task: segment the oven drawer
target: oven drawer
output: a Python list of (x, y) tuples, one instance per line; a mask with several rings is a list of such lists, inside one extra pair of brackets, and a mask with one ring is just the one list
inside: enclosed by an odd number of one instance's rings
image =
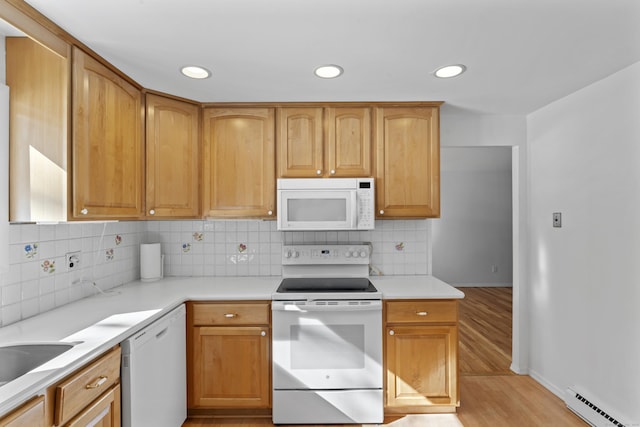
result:
[(455, 323), (458, 319), (458, 304), (456, 300), (412, 300), (410, 301), (387, 301), (385, 306), (386, 310), (386, 323)]
[(270, 306), (269, 302), (249, 303), (225, 303), (193, 303), (193, 323), (195, 326), (206, 325), (264, 325), (269, 324)]

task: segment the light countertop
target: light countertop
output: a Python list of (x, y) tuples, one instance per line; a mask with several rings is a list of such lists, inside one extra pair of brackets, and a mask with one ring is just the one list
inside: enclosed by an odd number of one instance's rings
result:
[[(8, 412), (33, 396), (42, 394), (47, 387), (55, 383), (143, 328), (186, 301), (245, 300), (271, 300), (271, 296), (281, 281), (279, 276), (263, 277), (169, 277), (157, 282), (133, 282), (99, 295), (83, 299), (0, 329), (0, 345), (8, 345), (16, 343), (61, 341), (78, 343), (73, 348), (32, 371), (0, 388), (0, 415)], [(383, 293), (383, 299), (456, 299), (465, 297), (463, 293), (433, 276), (372, 276), (370, 281)]]

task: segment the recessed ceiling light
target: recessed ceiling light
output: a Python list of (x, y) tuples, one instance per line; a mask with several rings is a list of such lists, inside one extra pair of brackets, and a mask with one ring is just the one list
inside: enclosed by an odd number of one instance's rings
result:
[(338, 77), (343, 73), (343, 69), (339, 66), (331, 64), (329, 65), (324, 65), (319, 67), (314, 70), (315, 76), (326, 79), (330, 79)]
[(186, 76), (190, 78), (197, 79), (205, 79), (211, 77), (211, 72), (203, 67), (195, 66), (189, 65), (191, 66), (185, 66), (181, 68), (181, 73)]
[(434, 75), (439, 78), (450, 78), (458, 76), (466, 71), (466, 66), (461, 64), (457, 64), (453, 65), (449, 65), (445, 66), (439, 68), (434, 71)]

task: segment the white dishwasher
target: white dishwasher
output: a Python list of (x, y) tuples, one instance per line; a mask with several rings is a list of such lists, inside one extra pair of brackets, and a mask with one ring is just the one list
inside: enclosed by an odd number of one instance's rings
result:
[(121, 378), (122, 386), (122, 427), (180, 427), (186, 419), (186, 306), (181, 305), (125, 341), (121, 344), (122, 352)]

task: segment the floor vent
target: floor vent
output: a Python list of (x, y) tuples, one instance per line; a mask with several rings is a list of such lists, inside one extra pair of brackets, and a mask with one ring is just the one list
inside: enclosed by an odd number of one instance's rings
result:
[(585, 421), (591, 425), (597, 427), (614, 426), (621, 427), (625, 427), (626, 424), (615, 418), (600, 407), (595, 404), (590, 400), (570, 386), (566, 391), (565, 403), (569, 409), (575, 413)]

